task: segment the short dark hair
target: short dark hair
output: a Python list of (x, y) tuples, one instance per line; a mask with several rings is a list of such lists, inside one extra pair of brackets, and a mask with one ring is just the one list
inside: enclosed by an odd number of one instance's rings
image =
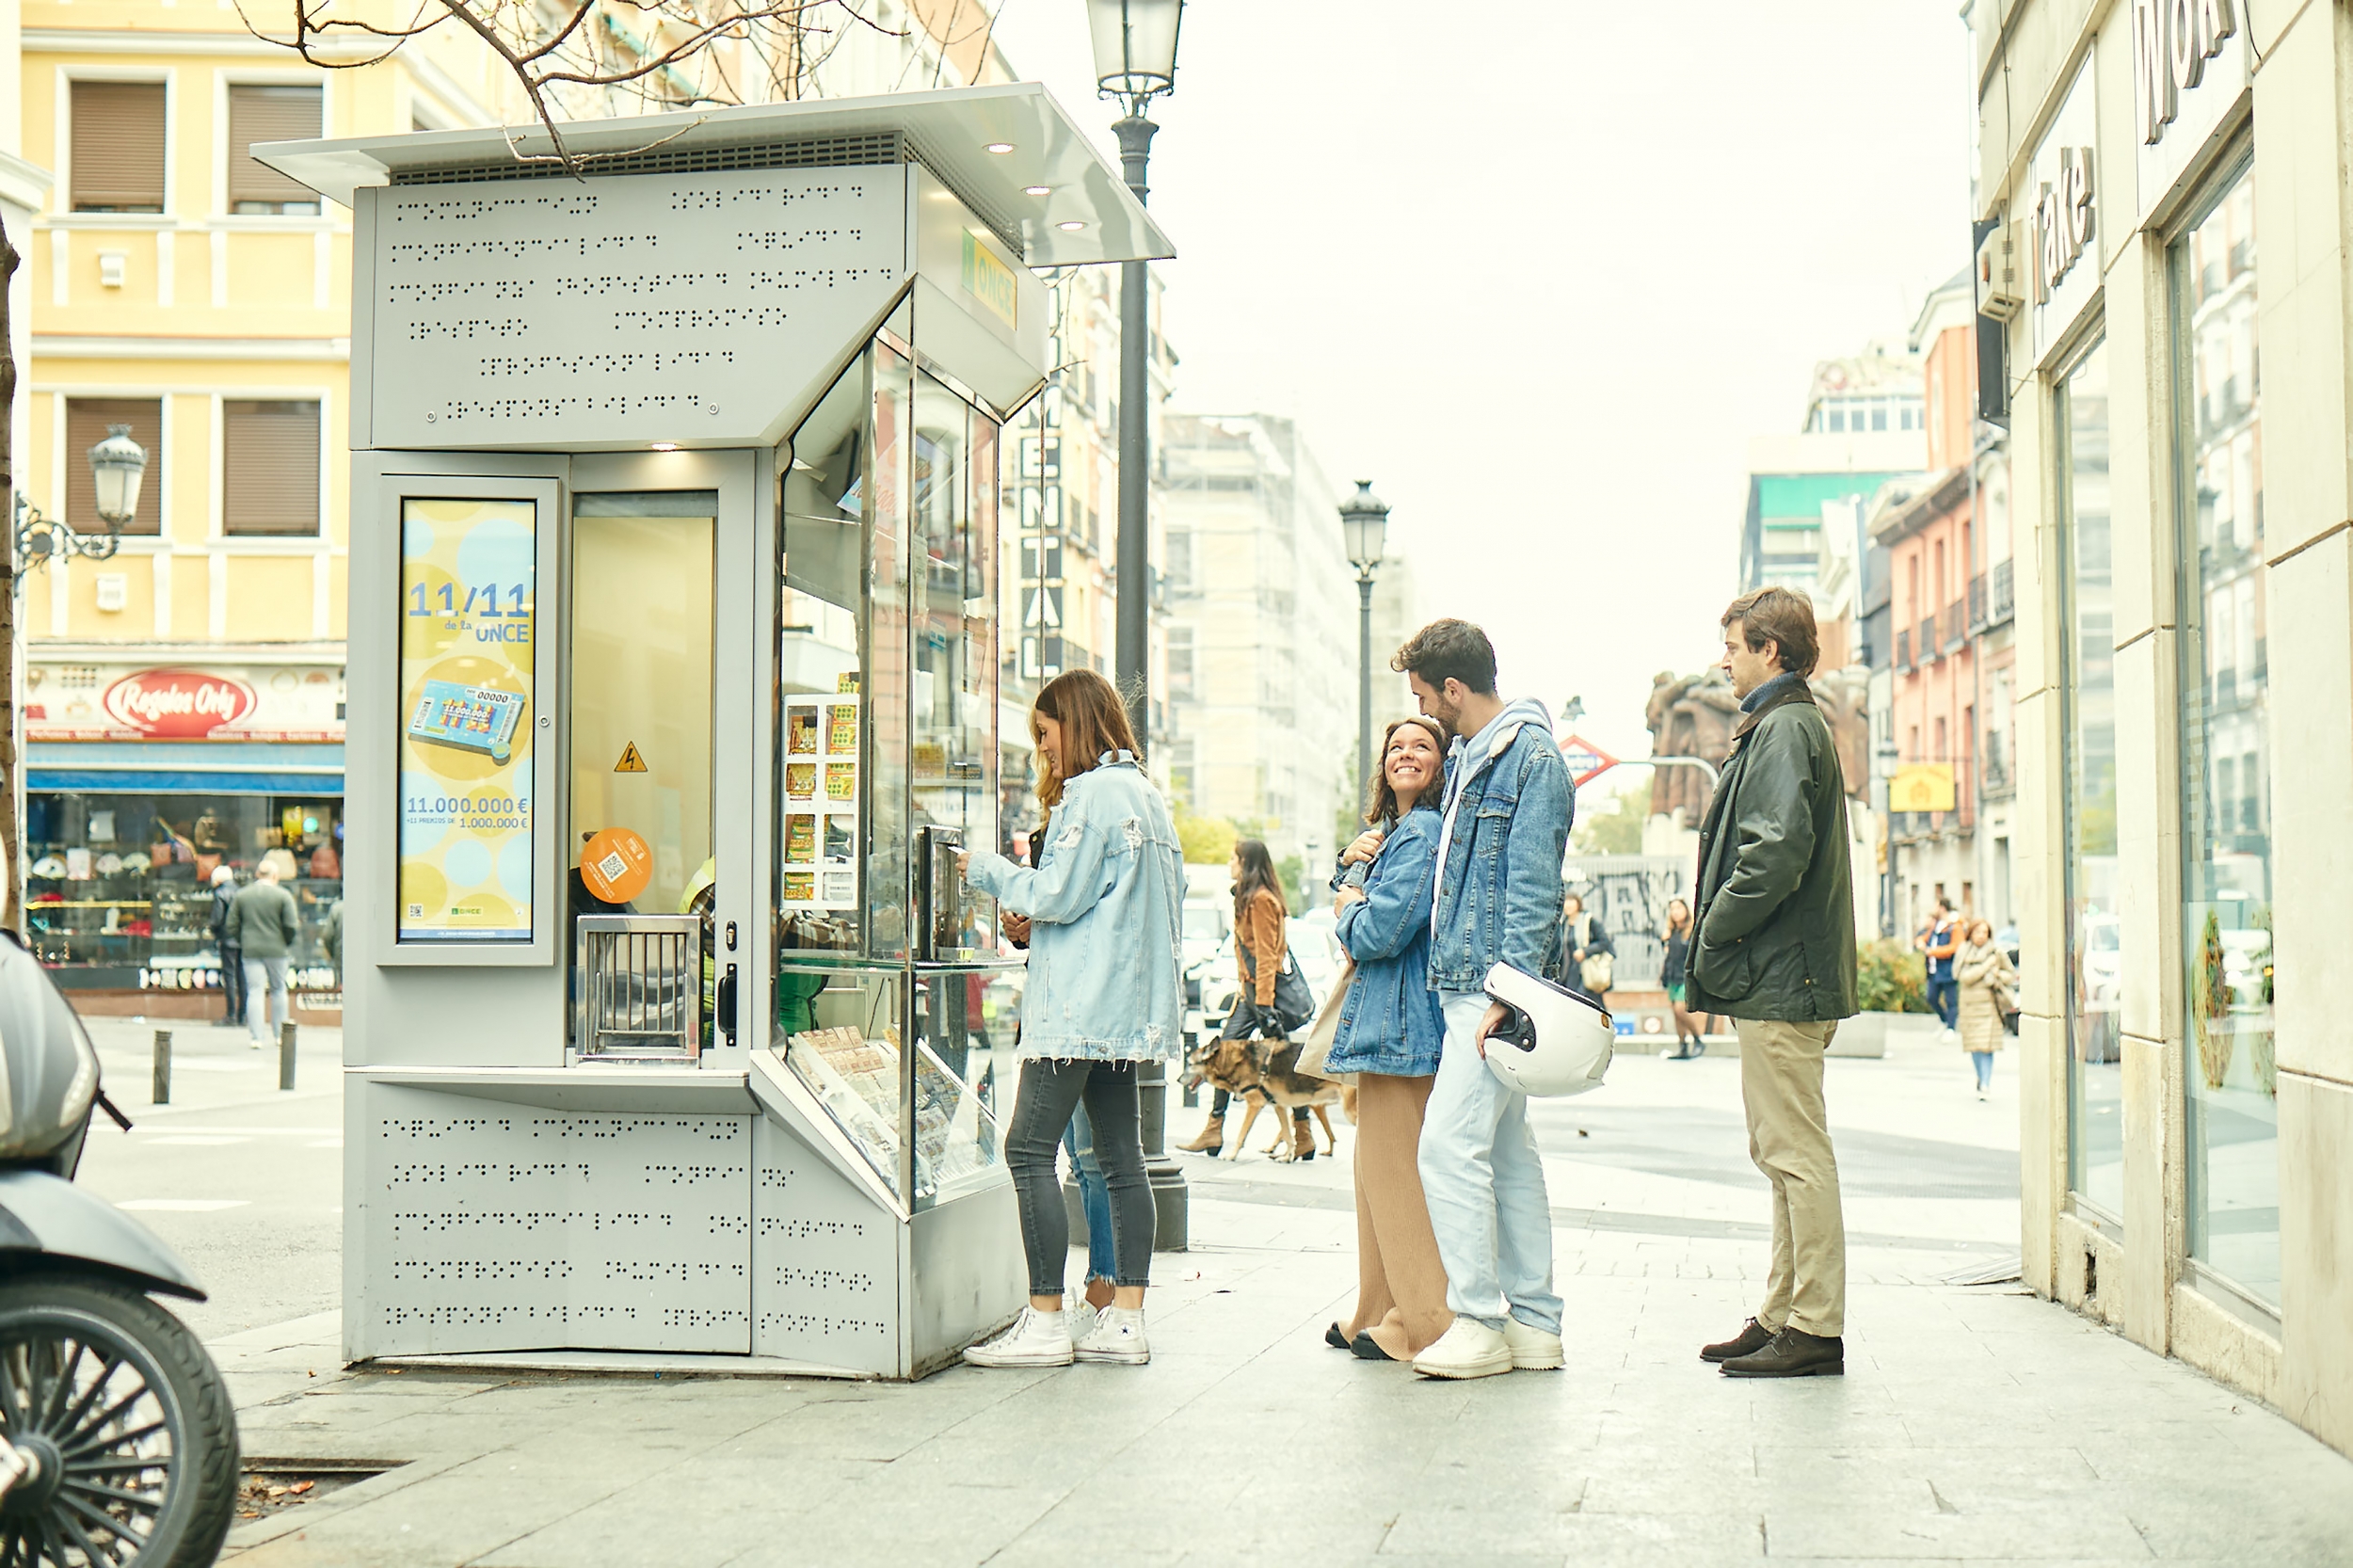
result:
[(1775, 643), (1781, 669), (1802, 676), (1812, 673), (1818, 657), (1819, 644), (1811, 599), (1801, 593), (1777, 584), (1755, 589), (1736, 599), (1723, 614), (1720, 624), (1728, 630), (1736, 621), (1742, 625), (1744, 641), (1754, 653), (1769, 640)]
[(1417, 632), (1390, 660), (1395, 672), (1417, 675), (1431, 687), (1442, 687), (1447, 679), (1456, 680), (1475, 695), (1493, 696), (1497, 688), (1497, 661), (1491, 642), (1481, 629), (1464, 620), (1449, 618), (1433, 622)]

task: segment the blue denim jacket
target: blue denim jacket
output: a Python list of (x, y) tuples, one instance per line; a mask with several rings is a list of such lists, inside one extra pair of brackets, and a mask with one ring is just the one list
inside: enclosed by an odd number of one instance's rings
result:
[(1574, 812), (1574, 793), (1544, 705), (1532, 698), (1512, 702), (1480, 735), (1453, 746), (1449, 777), (1451, 824), (1444, 830), (1443, 859), (1433, 911), (1430, 984), (1439, 992), (1479, 993), (1490, 967), (1501, 961), (1532, 974), (1543, 974), (1552, 956), (1564, 888), (1561, 870)]
[(1337, 917), (1337, 935), (1357, 966), (1326, 1063), (1331, 1070), (1408, 1076), (1431, 1075), (1437, 1070), (1443, 1038), (1440, 1000), (1429, 985), (1430, 916), (1433, 902), (1439, 819), (1435, 809), (1412, 810), (1389, 832), (1364, 882), (1365, 900), (1345, 905)]
[(1181, 853), (1165, 802), (1127, 752), (1119, 752), (1068, 781), (1033, 869), (1018, 867), (993, 852), (972, 854), (966, 873), (969, 885), (1033, 921), (1022, 1008), (1021, 1059), (1144, 1061), (1172, 1056), (1181, 1046)]

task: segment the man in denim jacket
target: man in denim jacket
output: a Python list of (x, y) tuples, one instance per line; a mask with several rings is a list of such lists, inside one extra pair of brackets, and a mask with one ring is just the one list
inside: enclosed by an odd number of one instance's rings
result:
[(1563, 893), (1561, 868), (1574, 810), (1574, 795), (1545, 705), (1531, 698), (1504, 703), (1496, 694), (1496, 656), (1485, 633), (1465, 621), (1442, 619), (1420, 631), (1391, 661), (1408, 678), (1423, 713), (1439, 721), (1453, 738), (1439, 841), (1428, 980), (1441, 1000), (1446, 1038), (1419, 1143), (1419, 1170), (1449, 1285), (1454, 1324), (1413, 1363), (1426, 1376), (1463, 1378), (1561, 1367), (1561, 1300), (1553, 1290), (1551, 1221), (1545, 1177), (1523, 1096), (1505, 1087), (1484, 1065), (1484, 1040), (1505, 1013), (1482, 992), (1486, 974), (1496, 962), (1542, 975), (1551, 959)]

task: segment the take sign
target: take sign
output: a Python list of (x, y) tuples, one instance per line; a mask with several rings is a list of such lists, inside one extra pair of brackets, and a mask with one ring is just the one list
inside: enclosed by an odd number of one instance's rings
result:
[(1618, 764), (1618, 760), (1574, 733), (1559, 739), (1558, 743), (1574, 785), (1579, 787)]

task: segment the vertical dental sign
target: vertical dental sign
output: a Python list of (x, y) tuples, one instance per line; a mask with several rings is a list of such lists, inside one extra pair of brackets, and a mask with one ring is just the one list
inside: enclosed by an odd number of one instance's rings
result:
[(2100, 185), (2095, 174), (2096, 108), (2091, 61), (2086, 60), (2030, 161), (2025, 203), (2030, 217), (2034, 349), (2038, 360), (2065, 337), (2071, 326), (2099, 292), (2106, 243), (2099, 218)]
[(2245, 23), (2237, 0), (2133, 0), (2131, 10), (2137, 140), (2137, 206), (2144, 218), (2167, 195), (2221, 126), (2250, 82)]

